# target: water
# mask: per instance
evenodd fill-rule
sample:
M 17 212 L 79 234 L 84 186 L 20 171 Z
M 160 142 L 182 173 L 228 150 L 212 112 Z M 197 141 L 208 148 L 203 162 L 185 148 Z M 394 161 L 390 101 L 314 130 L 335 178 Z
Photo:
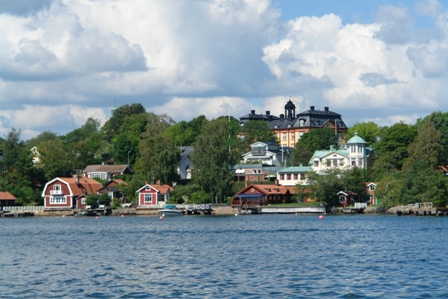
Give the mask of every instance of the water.
M 290 215 L 257 215 L 253 216 L 195 216 L 167 217 L 162 221 L 155 217 L 112 217 L 4 218 L 0 219 L 0 298 L 448 298 L 448 239 L 447 235 L 448 217 L 409 217 L 366 215 L 328 216 L 321 220 L 316 216 Z

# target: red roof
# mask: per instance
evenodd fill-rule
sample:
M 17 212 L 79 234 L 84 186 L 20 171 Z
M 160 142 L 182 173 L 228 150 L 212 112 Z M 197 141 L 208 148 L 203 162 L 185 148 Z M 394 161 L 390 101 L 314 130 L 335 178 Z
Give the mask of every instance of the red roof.
M 95 193 L 100 189 L 102 188 L 102 184 L 97 181 L 96 180 L 84 177 L 80 178 L 67 177 L 63 177 L 61 178 L 57 178 L 57 180 L 59 180 L 68 184 L 74 196 L 78 196 L 84 194 L 84 193 L 89 194 Z M 83 189 L 85 189 L 85 193 L 84 190 Z
M 16 199 L 10 192 L 4 191 L 0 191 L 0 200 L 6 200 L 15 201 Z

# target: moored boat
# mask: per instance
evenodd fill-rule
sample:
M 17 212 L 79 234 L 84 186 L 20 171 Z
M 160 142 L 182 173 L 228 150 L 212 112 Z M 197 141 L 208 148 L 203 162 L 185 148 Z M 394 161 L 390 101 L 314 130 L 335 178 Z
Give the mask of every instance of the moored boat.
M 176 206 L 177 205 L 172 204 L 168 204 L 162 209 L 158 210 L 159 214 L 166 216 L 172 216 L 183 215 L 183 211 L 179 210 Z

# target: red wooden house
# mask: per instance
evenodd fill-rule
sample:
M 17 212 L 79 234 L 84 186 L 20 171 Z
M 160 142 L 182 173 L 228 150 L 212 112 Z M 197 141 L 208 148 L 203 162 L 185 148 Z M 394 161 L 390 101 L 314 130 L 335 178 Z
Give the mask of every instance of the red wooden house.
M 162 184 L 161 185 L 159 181 L 157 184 L 147 184 L 136 191 L 138 194 L 138 200 L 137 202 L 139 207 L 163 206 L 167 203 L 172 192 L 173 188 L 168 185 Z
M 65 177 L 61 178 L 56 178 L 50 181 L 46 184 L 42 193 L 42 196 L 44 200 L 44 209 L 64 209 L 81 208 L 85 207 L 85 200 L 87 196 L 93 193 L 96 194 L 102 187 L 101 183 L 86 177 Z
M 280 203 L 291 203 L 292 193 L 291 188 L 285 187 L 280 185 L 272 184 L 252 184 L 247 186 L 235 194 L 232 200 L 232 206 L 253 206 L 273 204 Z
M 16 205 L 16 198 L 9 192 L 1 191 L 0 194 L 0 210 L 4 210 L 5 207 L 14 206 Z
M 120 186 L 127 186 L 126 182 L 120 179 L 111 179 L 106 183 L 104 187 L 97 191 L 98 195 L 107 194 L 112 198 L 110 199 L 119 199 L 123 201 L 124 199 L 122 193 L 120 189 L 119 190 Z

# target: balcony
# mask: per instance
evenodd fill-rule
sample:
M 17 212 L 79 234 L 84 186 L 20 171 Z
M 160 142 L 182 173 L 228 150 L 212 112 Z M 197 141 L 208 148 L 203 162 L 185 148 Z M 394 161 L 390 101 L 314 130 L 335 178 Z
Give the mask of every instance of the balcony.
M 50 190 L 50 195 L 64 195 L 64 194 L 62 190 Z

